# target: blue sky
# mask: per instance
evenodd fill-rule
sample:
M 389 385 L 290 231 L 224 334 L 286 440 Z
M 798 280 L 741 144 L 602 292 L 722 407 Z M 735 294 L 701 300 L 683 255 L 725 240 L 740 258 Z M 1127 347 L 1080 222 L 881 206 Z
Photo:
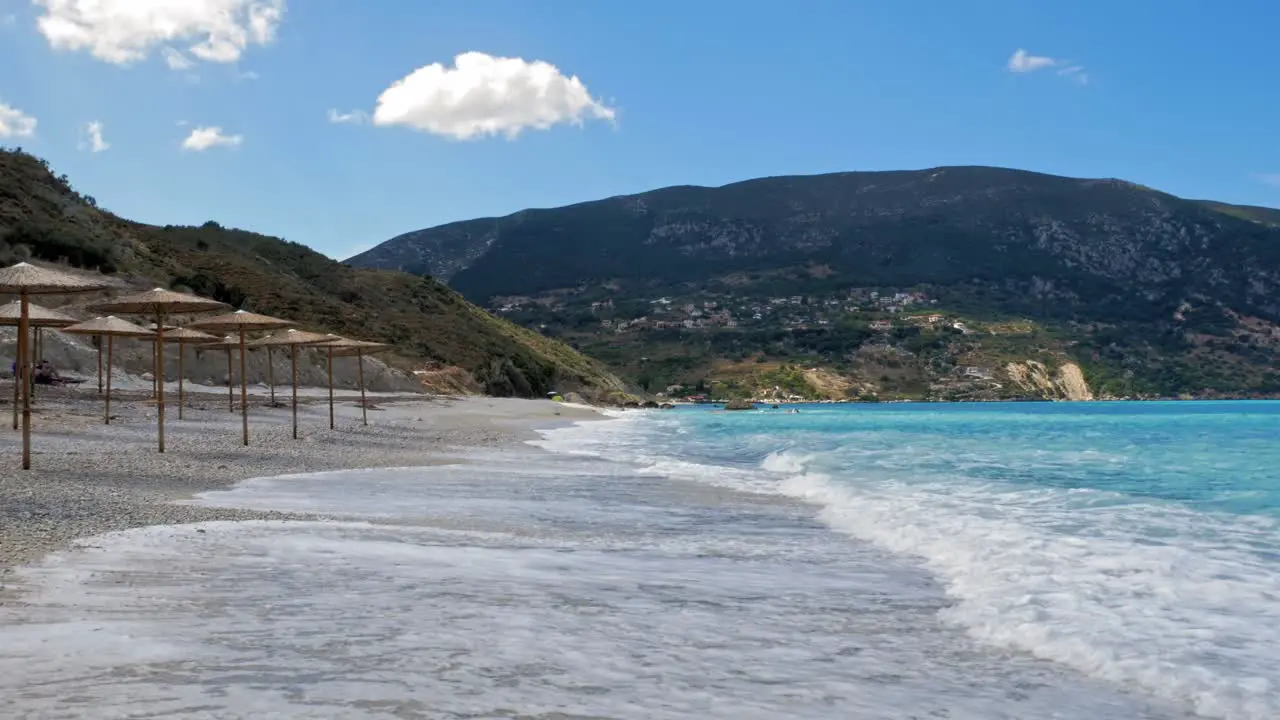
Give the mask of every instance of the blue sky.
M 695 2 L 326 0 L 98 0 L 99 14 L 87 0 L 0 0 L 0 136 L 0 145 L 19 145 L 45 158 L 103 206 L 128 218 L 154 223 L 197 224 L 211 219 L 301 242 L 339 258 L 406 231 L 451 221 L 582 201 L 676 184 L 716 185 L 766 175 L 977 164 L 1007 166 L 1075 176 L 1120 177 L 1187 197 L 1280 207 L 1280 57 L 1274 49 L 1280 2 L 1237 0 L 1227 8 L 1192 0 L 1081 1 L 1075 3 L 917 0 L 769 2 L 702 0 Z M 461 102 L 439 102 L 441 86 L 485 89 Z M 98 122 L 105 147 L 95 153 L 85 128 Z M 454 71 L 455 57 L 466 53 L 475 61 Z

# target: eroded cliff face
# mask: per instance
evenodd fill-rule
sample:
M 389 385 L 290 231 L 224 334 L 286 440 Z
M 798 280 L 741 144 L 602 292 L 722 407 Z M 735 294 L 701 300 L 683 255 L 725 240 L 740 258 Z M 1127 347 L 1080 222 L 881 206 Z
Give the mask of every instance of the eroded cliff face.
M 1053 400 L 1083 401 L 1094 400 L 1094 395 L 1077 364 L 1068 362 L 1051 371 L 1047 366 L 1040 362 L 1032 360 L 1007 363 L 1005 370 L 1011 383 L 1024 392 Z

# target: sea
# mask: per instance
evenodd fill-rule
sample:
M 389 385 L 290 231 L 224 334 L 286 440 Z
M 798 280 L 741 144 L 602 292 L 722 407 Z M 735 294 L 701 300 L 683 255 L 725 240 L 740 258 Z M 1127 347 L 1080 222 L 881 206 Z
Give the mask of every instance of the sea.
M 1258 402 L 819 405 L 730 413 L 703 407 L 621 414 L 617 418 L 547 429 L 529 445 L 472 453 L 458 464 L 261 478 L 195 500 L 206 505 L 329 513 L 339 519 L 310 522 L 224 522 L 144 528 L 99 537 L 20 572 L 26 606 L 0 605 L 0 718 L 484 718 L 539 719 L 831 718 L 987 720 L 1208 718 L 1274 720 L 1280 711 L 1280 403 Z

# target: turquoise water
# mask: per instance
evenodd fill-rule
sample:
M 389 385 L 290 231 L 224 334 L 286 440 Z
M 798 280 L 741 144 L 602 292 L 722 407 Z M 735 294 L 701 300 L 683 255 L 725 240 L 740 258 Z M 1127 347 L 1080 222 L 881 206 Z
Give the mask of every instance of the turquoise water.
M 692 409 L 680 412 L 679 427 L 698 433 L 697 441 L 679 449 L 682 455 L 731 464 L 763 460 L 769 452 L 823 453 L 820 465 L 876 475 L 892 473 L 905 483 L 944 477 L 1011 489 L 1096 490 L 1095 502 L 1169 501 L 1197 511 L 1280 517 L 1280 402 L 1164 403 L 1026 403 L 951 405 L 807 406 L 797 415 L 774 410 L 741 416 Z
M 644 466 L 650 474 L 805 500 L 832 530 L 874 544 L 927 569 L 941 582 L 951 603 L 937 613 L 944 624 L 961 629 L 981 645 L 1033 655 L 1130 690 L 1173 701 L 1206 717 L 1262 719 L 1280 715 L 1280 402 L 1208 402 L 1204 403 L 1138 403 L 807 406 L 800 411 L 716 412 L 700 407 L 633 417 L 575 438 L 560 449 L 626 459 Z
M 0 687 L 5 717 L 50 719 L 87 717 L 546 718 L 795 720 L 941 718 L 952 720 L 1276 720 L 1280 715 L 1280 533 L 1276 480 L 1280 405 L 1263 403 L 814 406 L 800 412 L 632 412 L 615 419 L 547 430 L 534 446 L 461 450 L 453 464 L 259 478 L 197 498 L 201 505 L 329 514 L 324 522 L 226 522 L 150 527 L 97 537 L 14 574 L 23 602 L 0 606 Z

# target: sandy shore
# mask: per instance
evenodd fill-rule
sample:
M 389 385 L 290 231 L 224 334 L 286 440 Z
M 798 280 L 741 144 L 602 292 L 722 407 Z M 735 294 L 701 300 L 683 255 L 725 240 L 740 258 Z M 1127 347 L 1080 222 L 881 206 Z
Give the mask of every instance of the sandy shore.
M 523 441 L 537 436 L 533 428 L 600 416 L 592 410 L 539 400 L 380 395 L 369 413 L 370 426 L 361 426 L 358 400 L 339 398 L 336 430 L 328 429 L 328 407 L 310 388 L 299 408 L 299 440 L 291 438 L 289 407 L 267 407 L 263 398 L 250 398 L 251 447 L 241 446 L 239 413 L 229 413 L 225 393 L 191 394 L 181 422 L 173 406 L 166 411 L 166 453 L 156 453 L 155 409 L 140 392 L 113 394 L 111 426 L 103 426 L 101 398 L 92 387 L 48 390 L 39 394 L 33 417 L 33 470 L 20 470 L 21 434 L 11 429 L 12 405 L 0 404 L 0 584 L 13 566 L 27 563 L 78 538 L 147 525 L 234 519 L 289 518 L 283 514 L 197 507 L 172 503 L 198 492 L 223 489 L 247 478 L 293 473 L 358 468 L 428 465 L 443 462 L 467 448 Z M 0 383 L 0 397 L 11 398 L 12 386 Z M 277 400 L 288 402 L 288 387 L 278 391 Z

